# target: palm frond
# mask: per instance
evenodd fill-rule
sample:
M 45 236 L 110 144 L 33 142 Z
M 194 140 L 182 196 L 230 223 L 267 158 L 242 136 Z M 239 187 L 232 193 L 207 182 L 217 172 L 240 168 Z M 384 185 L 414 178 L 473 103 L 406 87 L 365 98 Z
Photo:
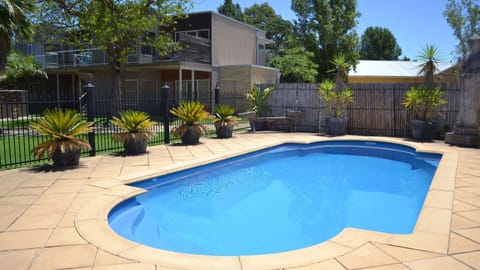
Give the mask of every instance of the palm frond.
M 31 123 L 29 127 L 40 134 L 50 137 L 51 140 L 42 143 L 33 148 L 31 151 L 37 158 L 41 158 L 46 152 L 49 160 L 50 160 L 58 147 L 63 153 L 66 149 L 92 149 L 89 143 L 83 139 L 76 138 L 78 135 L 87 133 L 93 131 L 92 127 L 93 123 L 85 121 L 82 115 L 78 114 L 74 109 L 68 109 L 55 108 L 45 110 L 42 117 L 36 122 Z
M 237 121 L 241 118 L 234 116 L 235 110 L 232 106 L 224 104 L 219 104 L 215 109 L 215 114 L 212 118 L 213 122 L 216 123 L 221 126 L 233 125 L 236 126 L 238 125 Z
M 119 112 L 120 118 L 114 116 L 111 122 L 115 125 L 121 129 L 132 133 L 137 132 L 141 132 L 145 131 L 155 125 L 155 122 L 150 120 L 150 116 L 146 112 L 129 110 Z
M 205 110 L 205 106 L 201 103 L 196 101 L 184 101 L 177 107 L 170 109 L 170 112 L 177 117 L 183 122 L 188 125 L 192 125 L 196 122 L 209 118 L 210 114 Z

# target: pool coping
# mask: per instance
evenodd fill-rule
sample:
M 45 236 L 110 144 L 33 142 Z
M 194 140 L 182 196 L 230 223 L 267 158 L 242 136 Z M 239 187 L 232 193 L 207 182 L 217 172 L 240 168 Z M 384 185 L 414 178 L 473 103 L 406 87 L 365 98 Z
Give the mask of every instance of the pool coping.
M 458 153 L 446 149 L 442 151 L 435 149 L 432 145 L 406 141 L 401 138 L 356 137 L 352 138 L 336 137 L 331 138 L 318 136 L 307 140 L 303 139 L 286 139 L 272 143 L 264 143 L 259 146 L 215 157 L 198 159 L 194 162 L 187 162 L 176 164 L 160 169 L 115 178 L 108 187 L 109 191 L 81 209 L 74 219 L 76 229 L 85 240 L 102 249 L 113 254 L 136 261 L 152 263 L 169 268 L 190 269 L 273 269 L 303 266 L 323 261 L 346 254 L 370 242 L 383 244 L 436 253 L 447 254 L 453 203 Z M 142 189 L 124 185 L 140 180 L 206 164 L 277 145 L 287 143 L 313 143 L 322 141 L 374 141 L 392 143 L 414 147 L 418 152 L 438 153 L 443 155 L 431 184 L 421 212 L 413 233 L 406 235 L 396 235 L 351 228 L 347 228 L 333 238 L 322 243 L 309 247 L 292 251 L 265 255 L 239 256 L 207 256 L 186 254 L 157 249 L 142 245 L 123 238 L 114 232 L 108 224 L 108 213 L 117 204 L 131 197 L 144 192 Z

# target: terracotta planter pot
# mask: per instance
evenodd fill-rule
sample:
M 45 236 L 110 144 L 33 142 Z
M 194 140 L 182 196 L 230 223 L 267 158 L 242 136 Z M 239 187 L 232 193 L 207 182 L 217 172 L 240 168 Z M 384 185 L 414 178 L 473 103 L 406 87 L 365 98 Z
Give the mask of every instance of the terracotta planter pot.
M 80 149 L 76 149 L 70 150 L 66 149 L 66 151 L 62 153 L 58 147 L 52 158 L 55 167 L 78 166 L 80 157 L 81 150 Z
M 146 151 L 148 143 L 148 137 L 144 136 L 135 136 L 129 140 L 124 142 L 124 146 L 125 152 L 128 155 L 136 155 L 146 153 Z

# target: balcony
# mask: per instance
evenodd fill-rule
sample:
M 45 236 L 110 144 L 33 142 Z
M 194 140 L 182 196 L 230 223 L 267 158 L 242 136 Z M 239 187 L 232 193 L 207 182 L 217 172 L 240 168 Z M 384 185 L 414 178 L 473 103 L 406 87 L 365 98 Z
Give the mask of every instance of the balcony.
M 180 49 L 176 51 L 170 50 L 171 52 L 166 55 L 161 55 L 154 48 L 147 46 L 139 46 L 137 52 L 127 55 L 127 64 L 143 64 L 162 63 L 176 61 L 185 61 L 206 64 L 211 64 L 211 45 L 208 39 L 194 37 L 190 37 L 182 34 L 179 40 Z M 46 69 L 74 68 L 106 66 L 109 65 L 107 53 L 105 49 L 95 49 L 70 50 L 46 52 L 42 55 L 35 55 L 36 60 Z

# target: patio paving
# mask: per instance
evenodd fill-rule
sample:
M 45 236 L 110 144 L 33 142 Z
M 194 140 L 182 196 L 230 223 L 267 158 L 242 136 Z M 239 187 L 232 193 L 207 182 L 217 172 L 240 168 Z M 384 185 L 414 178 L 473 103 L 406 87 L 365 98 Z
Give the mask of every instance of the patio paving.
M 194 146 L 166 145 L 150 147 L 148 154 L 132 157 L 112 155 L 103 155 L 81 159 L 81 164 L 77 169 L 57 170 L 28 168 L 0 171 L 0 269 L 95 269 L 102 270 L 125 269 L 155 269 L 159 270 L 188 269 L 289 269 L 294 270 L 331 269 L 382 269 L 387 270 L 422 269 L 480 269 L 480 150 L 448 146 L 442 142 L 430 143 L 417 143 L 401 138 L 347 136 L 332 138 L 306 133 L 287 133 L 262 132 L 254 134 L 242 133 L 228 139 L 201 138 L 201 144 Z M 373 140 L 402 143 L 414 146 L 420 150 L 430 150 L 444 153 L 417 224 L 413 233 L 409 235 L 395 235 L 348 228 L 334 238 L 315 246 L 290 252 L 260 256 L 216 257 L 187 255 L 150 248 L 125 240 L 110 230 L 106 221 L 106 214 L 113 205 L 140 191 L 134 188 L 125 186 L 124 183 L 232 156 L 284 142 L 312 142 L 332 139 Z

